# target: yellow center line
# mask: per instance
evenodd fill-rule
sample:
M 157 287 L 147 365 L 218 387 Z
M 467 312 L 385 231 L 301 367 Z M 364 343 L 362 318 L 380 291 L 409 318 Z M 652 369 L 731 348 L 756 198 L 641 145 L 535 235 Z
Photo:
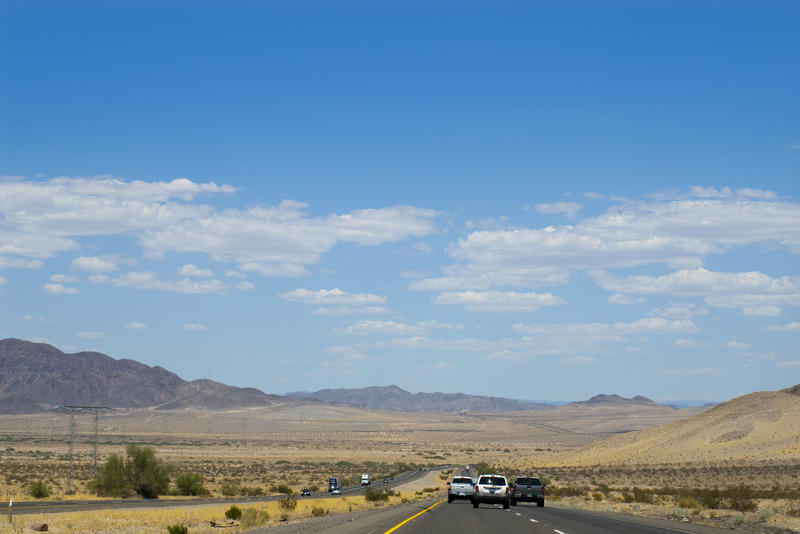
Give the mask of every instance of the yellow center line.
M 433 505 L 410 517 L 388 530 L 383 534 L 389 534 L 393 532 L 405 524 L 442 503 L 443 501 L 438 501 Z

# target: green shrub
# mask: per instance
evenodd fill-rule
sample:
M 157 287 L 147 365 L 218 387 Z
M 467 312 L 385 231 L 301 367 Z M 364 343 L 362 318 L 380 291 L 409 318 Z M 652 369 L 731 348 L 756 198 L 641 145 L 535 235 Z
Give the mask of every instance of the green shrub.
M 596 492 L 592 494 L 592 499 L 597 502 L 599 502 L 603 500 L 603 496 L 602 493 Z
M 314 517 L 321 517 L 327 514 L 327 511 L 321 506 L 314 506 L 311 511 L 311 515 Z
M 652 504 L 654 501 L 654 497 L 652 491 L 635 487 L 632 490 L 633 494 L 633 498 L 635 502 L 641 503 Z
M 96 476 L 89 484 L 89 490 L 99 496 L 103 496 L 127 498 L 133 495 L 134 491 L 130 476 L 129 470 L 123 458 L 116 453 L 112 453 L 98 471 Z
M 686 508 L 697 509 L 701 508 L 700 503 L 693 497 L 687 496 L 683 496 L 678 501 L 678 506 L 682 508 Z
M 188 527 L 184 524 L 176 524 L 174 525 L 167 526 L 167 530 L 169 534 L 188 534 Z
M 200 475 L 191 471 L 190 471 L 179 474 L 175 481 L 176 490 L 178 495 L 191 496 L 205 495 L 209 493 L 207 489 L 203 485 L 203 477 Z
M 747 486 L 738 486 L 728 488 L 725 492 L 728 508 L 742 512 L 751 512 L 756 510 L 758 506 L 755 500 L 755 492 Z
M 30 495 L 35 498 L 38 499 L 49 497 L 50 493 L 49 489 L 43 481 L 39 480 L 39 481 L 34 482 L 30 485 L 29 490 Z
M 239 520 L 242 516 L 242 511 L 239 507 L 235 505 L 231 505 L 225 513 L 225 518 L 232 520 Z
M 681 507 L 674 507 L 672 511 L 671 512 L 671 516 L 676 519 L 681 519 L 685 517 L 688 517 L 690 512 L 689 510 Z

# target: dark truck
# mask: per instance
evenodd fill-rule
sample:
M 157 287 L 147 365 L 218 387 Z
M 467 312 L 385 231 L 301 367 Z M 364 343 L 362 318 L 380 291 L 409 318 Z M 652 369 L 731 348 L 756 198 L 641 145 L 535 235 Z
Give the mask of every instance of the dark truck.
M 512 485 L 511 490 L 511 505 L 516 506 L 517 502 L 536 502 L 538 507 L 543 507 L 545 500 L 545 487 L 537 477 L 524 476 L 516 478 Z

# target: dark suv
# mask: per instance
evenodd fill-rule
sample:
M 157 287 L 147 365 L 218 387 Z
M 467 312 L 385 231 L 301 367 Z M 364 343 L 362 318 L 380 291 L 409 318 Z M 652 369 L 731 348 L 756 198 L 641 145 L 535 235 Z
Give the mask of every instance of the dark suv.
M 545 487 L 537 477 L 524 476 L 516 478 L 511 488 L 511 505 L 515 505 L 519 502 L 536 502 L 538 507 L 543 507 L 545 500 Z

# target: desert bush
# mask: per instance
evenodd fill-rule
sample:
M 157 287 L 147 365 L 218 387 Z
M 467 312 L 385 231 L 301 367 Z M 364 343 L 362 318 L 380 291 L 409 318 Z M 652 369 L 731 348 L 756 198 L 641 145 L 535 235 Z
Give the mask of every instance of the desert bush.
M 279 498 L 279 506 L 284 510 L 289 511 L 293 511 L 297 506 L 297 498 L 290 494 L 285 497 Z
M 277 484 L 279 485 L 274 485 L 269 488 L 269 493 L 287 494 L 291 494 L 293 490 L 289 486 L 285 484 Z M 341 480 L 340 483 L 341 486 Z
M 690 511 L 688 509 L 684 508 L 678 506 L 673 508 L 670 515 L 675 519 L 681 519 L 690 515 Z
M 39 480 L 30 484 L 29 488 L 29 492 L 32 497 L 39 499 L 48 497 L 50 494 L 49 488 L 47 486 L 43 481 Z
M 697 509 L 701 508 L 701 505 L 699 501 L 693 497 L 687 496 L 683 496 L 678 501 L 678 506 L 682 508 L 686 508 Z
M 259 510 L 255 508 L 247 508 L 242 512 L 241 521 L 242 526 L 247 527 L 255 527 L 267 523 L 270 518 L 269 513 L 265 510 Z
M 318 505 L 313 507 L 311 511 L 311 515 L 314 517 L 321 517 L 327 514 L 327 511 L 321 506 Z
M 740 512 L 748 512 L 755 511 L 758 506 L 755 500 L 755 493 L 751 488 L 741 485 L 743 486 L 730 487 L 724 492 L 727 499 L 727 507 Z
M 603 494 L 598 492 L 596 492 L 591 495 L 593 500 L 597 502 L 599 502 L 603 500 Z
M 239 520 L 242 516 L 242 511 L 239 507 L 235 505 L 231 505 L 225 512 L 225 518 L 232 520 Z
M 238 482 L 233 480 L 227 479 L 222 482 L 220 486 L 220 490 L 223 496 L 236 496 L 241 494 L 241 488 Z
M 106 496 L 127 498 L 134 494 L 133 486 L 131 482 L 128 469 L 123 458 L 116 453 L 112 453 L 98 471 L 97 475 L 89 484 L 89 490 L 94 493 L 100 496 Z
M 178 495 L 191 496 L 205 495 L 209 493 L 207 489 L 203 485 L 203 477 L 200 475 L 191 471 L 187 471 L 177 476 L 175 483 Z
M 764 509 L 759 512 L 759 517 L 760 521 L 765 522 L 769 521 L 769 519 L 771 519 L 774 514 L 773 510 L 769 509 Z
M 183 524 L 176 524 L 167 526 L 167 530 L 169 534 L 188 534 L 188 529 L 187 525 Z
M 143 447 L 135 445 L 127 445 L 127 452 L 128 459 L 126 466 L 134 491 L 145 499 L 156 498 L 168 489 L 170 476 L 172 468 L 156 457 L 155 452 L 151 447 Z
M 368 488 L 365 493 L 365 500 L 371 502 L 378 502 L 387 501 L 394 493 L 389 489 L 378 489 Z
M 645 489 L 641 489 L 637 487 L 632 488 L 634 502 L 640 503 L 651 504 L 654 502 L 654 497 L 652 491 Z

